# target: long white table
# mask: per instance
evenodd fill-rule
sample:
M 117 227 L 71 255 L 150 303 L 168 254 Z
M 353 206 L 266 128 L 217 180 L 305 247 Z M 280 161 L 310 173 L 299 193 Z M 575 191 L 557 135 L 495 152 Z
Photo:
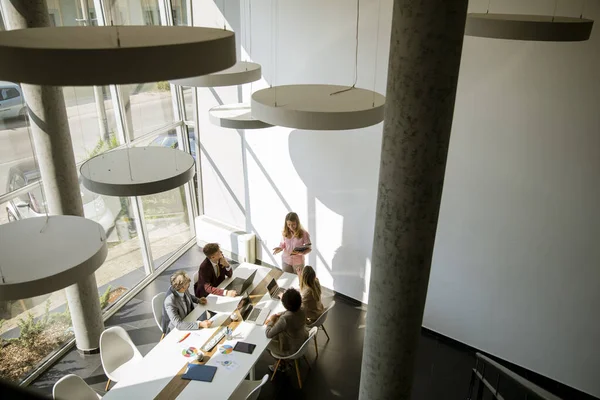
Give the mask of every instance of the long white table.
M 146 355 L 135 367 L 131 368 L 127 376 L 110 389 L 103 399 L 125 399 L 130 400 L 135 398 L 154 399 L 187 363 L 193 361 L 193 358 L 186 358 L 182 353 L 190 347 L 200 348 L 215 332 L 230 314 L 236 309 L 241 297 L 228 297 L 208 295 L 206 305 L 198 305 L 184 320 L 194 321 L 206 310 L 216 311 L 219 315 L 212 328 L 188 331 L 173 330 Z M 222 344 L 234 346 L 239 340 L 257 345 L 252 355 L 236 352 L 224 355 L 218 350 L 222 345 L 217 345 L 217 350 L 206 365 L 216 365 L 218 369 L 212 382 L 190 381 L 176 399 L 228 399 L 249 373 L 252 378 L 254 366 L 271 340 L 265 336 L 265 325 L 260 326 L 250 322 L 241 322 L 233 332 L 233 339 Z M 248 293 L 267 276 L 272 269 L 244 262 L 234 270 L 233 277 L 225 280 L 219 287 L 226 287 L 234 277 L 247 278 L 255 269 L 257 272 Z M 271 314 L 283 311 L 283 306 L 279 300 L 272 300 L 267 292 L 256 306 L 271 308 Z M 298 287 L 298 279 L 297 275 L 284 272 L 277 280 L 280 287 Z M 238 366 L 229 370 L 219 363 L 224 360 L 234 361 Z M 182 343 L 178 342 L 187 332 L 192 332 Z

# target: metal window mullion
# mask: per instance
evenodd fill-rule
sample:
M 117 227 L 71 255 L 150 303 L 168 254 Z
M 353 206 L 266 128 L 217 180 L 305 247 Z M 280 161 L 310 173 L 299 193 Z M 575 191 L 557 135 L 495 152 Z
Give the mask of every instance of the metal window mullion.
M 198 107 L 198 88 L 194 87 L 192 90 L 192 95 L 194 114 L 194 125 L 196 140 L 195 139 L 196 153 L 196 167 L 197 183 L 198 215 L 204 215 L 204 195 L 202 173 L 202 162 L 200 126 L 199 120 Z
M 154 270 L 154 264 L 146 221 L 144 217 L 143 203 L 141 197 L 130 197 L 137 228 L 138 236 L 142 250 L 142 256 L 144 264 L 144 268 L 147 275 L 152 274 Z

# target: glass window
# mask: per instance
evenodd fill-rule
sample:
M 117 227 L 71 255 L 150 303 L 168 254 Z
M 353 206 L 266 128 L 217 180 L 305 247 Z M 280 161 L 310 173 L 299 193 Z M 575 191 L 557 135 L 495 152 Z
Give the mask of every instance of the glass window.
M 109 89 L 108 87 L 96 86 L 98 87 L 64 87 L 63 91 L 75 158 L 78 163 L 118 146 L 116 119 Z
M 183 94 L 184 112 L 184 119 L 187 121 L 195 121 L 195 116 L 193 106 L 193 96 L 191 87 L 182 87 Z
M 123 101 L 129 122 L 133 128 L 133 138 L 139 137 L 150 132 L 175 121 L 170 84 L 166 81 L 162 82 L 122 86 Z
M 184 186 L 162 193 L 142 197 L 142 202 L 144 210 L 144 217 L 146 221 L 151 249 L 155 267 L 157 267 L 171 254 L 178 249 L 190 239 L 192 235 L 190 228 L 190 217 L 187 204 Z

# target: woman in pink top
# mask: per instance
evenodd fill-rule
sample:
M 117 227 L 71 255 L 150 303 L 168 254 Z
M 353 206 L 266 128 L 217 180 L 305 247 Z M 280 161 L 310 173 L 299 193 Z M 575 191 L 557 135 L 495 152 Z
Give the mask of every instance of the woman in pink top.
M 311 251 L 311 242 L 309 233 L 303 228 L 296 213 L 290 211 L 285 218 L 285 222 L 282 234 L 282 240 L 279 246 L 273 249 L 273 254 L 275 255 L 283 251 L 282 259 L 283 261 L 283 270 L 286 272 L 295 273 L 301 276 L 303 268 L 305 264 L 304 255 Z M 305 247 L 306 249 L 299 251 L 293 251 L 299 247 Z

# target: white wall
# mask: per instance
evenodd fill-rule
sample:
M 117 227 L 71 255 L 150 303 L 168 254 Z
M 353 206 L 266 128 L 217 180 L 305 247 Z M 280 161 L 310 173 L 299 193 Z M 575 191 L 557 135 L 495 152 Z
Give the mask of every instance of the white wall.
M 465 38 L 452 135 L 424 321 L 424 326 L 589 393 L 600 396 L 600 318 L 600 245 L 600 82 L 600 28 L 595 26 L 591 41 L 579 43 L 537 43 Z M 515 1 L 491 2 L 494 12 L 552 13 L 553 1 Z M 579 16 L 582 3 L 560 1 L 559 14 Z M 586 15 L 600 21 L 600 2 L 588 1 Z M 484 12 L 488 1 L 472 3 L 471 9 Z
M 454 123 L 424 322 L 424 326 L 584 391 L 600 397 L 600 351 L 594 339 L 600 338 L 599 308 L 600 248 L 595 242 L 600 235 L 600 119 L 600 31 L 596 25 L 591 41 L 580 43 L 534 43 L 465 38 Z M 281 262 L 267 251 L 278 243 L 285 212 L 296 211 L 312 235 L 315 250 L 308 258 L 325 285 L 366 303 L 369 276 L 382 124 L 367 129 L 337 132 L 316 132 L 274 128 L 244 132 L 217 128 L 209 123 L 205 110 L 219 103 L 209 89 L 200 91 L 200 135 L 207 154 L 202 158 L 206 214 L 254 232 L 261 238 L 259 258 L 274 264 Z M 194 1 L 195 23 L 206 26 L 223 25 L 217 6 L 223 8 L 243 47 L 263 68 L 264 81 L 243 87 L 243 94 L 236 88 L 217 88 L 213 91 L 226 103 L 249 99 L 249 92 L 270 84 L 311 83 L 351 84 L 353 77 L 355 4 L 347 1 L 278 1 L 277 23 L 273 23 L 271 0 L 252 0 L 252 42 L 241 37 L 240 21 L 248 21 L 248 12 L 240 12 L 240 1 Z M 385 92 L 392 0 L 381 0 L 361 0 L 359 86 Z M 492 0 L 492 12 L 553 13 L 554 0 Z M 558 14 L 579 16 L 583 2 L 558 2 Z M 586 15 L 600 20 L 600 3 L 586 1 Z M 485 12 L 488 0 L 472 1 L 470 11 Z
M 271 0 L 252 0 L 252 24 L 247 24 L 250 14 L 245 1 L 218 1 L 204 0 L 194 4 L 194 22 L 202 26 L 223 26 L 220 12 L 224 9 L 229 25 L 236 30 L 238 43 L 242 45 L 241 60 L 247 59 L 246 51 L 263 67 L 263 80 L 243 87 L 243 97 L 236 87 L 200 89 L 200 136 L 206 151 L 202 159 L 205 209 L 207 215 L 257 233 L 260 238 L 258 258 L 273 264 L 281 264 L 281 258 L 272 256 L 270 249 L 279 244 L 285 213 L 295 210 L 311 235 L 315 250 L 308 256 L 308 262 L 315 267 L 323 284 L 349 296 L 366 302 L 372 243 L 382 124 L 365 129 L 327 132 L 305 131 L 276 127 L 260 130 L 237 131 L 215 127 L 208 121 L 207 110 L 221 102 L 249 101 L 250 92 L 272 84 L 309 83 L 329 83 L 351 85 L 354 78 L 354 63 L 356 6 L 342 0 L 324 2 L 316 0 L 299 2 L 277 1 L 277 11 Z M 384 92 L 389 42 L 391 0 L 375 1 L 361 1 L 358 86 Z

